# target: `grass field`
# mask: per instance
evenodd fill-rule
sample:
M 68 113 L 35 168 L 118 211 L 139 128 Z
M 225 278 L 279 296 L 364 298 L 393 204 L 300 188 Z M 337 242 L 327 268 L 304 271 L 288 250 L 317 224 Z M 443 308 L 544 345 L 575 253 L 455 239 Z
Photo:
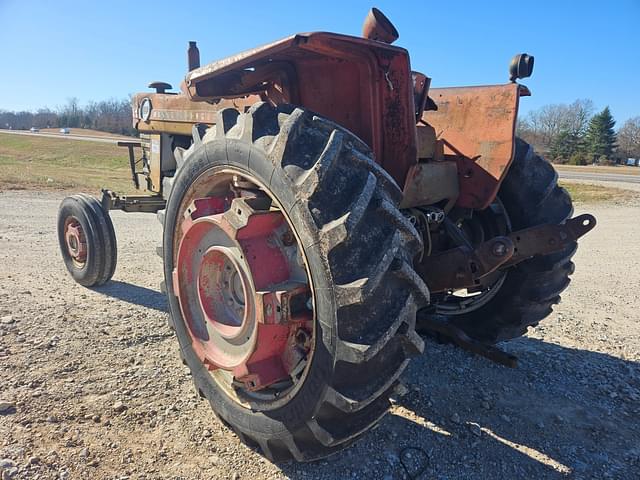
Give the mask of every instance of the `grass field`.
M 553 164 L 554 168 L 559 171 L 571 171 L 591 173 L 608 173 L 628 175 L 640 175 L 640 167 L 626 166 L 621 165 L 617 166 L 606 166 L 590 165 L 582 166 Z
M 634 191 L 593 184 L 581 183 L 573 183 L 569 181 L 564 181 L 560 180 L 560 185 L 569 191 L 574 203 L 588 203 L 611 202 L 622 202 L 640 198 L 640 194 Z
M 126 149 L 112 144 L 33 136 L 4 134 L 0 132 L 0 189 L 52 189 L 85 191 L 95 193 L 104 187 L 120 192 L 129 193 L 133 191 Z

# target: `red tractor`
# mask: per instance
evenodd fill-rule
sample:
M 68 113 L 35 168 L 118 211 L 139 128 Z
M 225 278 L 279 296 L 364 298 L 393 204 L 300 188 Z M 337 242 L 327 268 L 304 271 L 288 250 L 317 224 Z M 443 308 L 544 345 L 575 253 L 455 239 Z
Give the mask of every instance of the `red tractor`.
M 156 212 L 164 230 L 161 252 L 172 326 L 199 393 L 208 399 L 215 413 L 247 443 L 257 445 L 271 459 L 313 460 L 342 449 L 376 424 L 389 408 L 389 399 L 411 357 L 424 351 L 416 327 L 504 363 L 515 361 L 492 345 L 519 336 L 547 316 L 569 282 L 577 239 L 596 225 L 590 214 L 572 218 L 572 201 L 558 184 L 555 169 L 514 134 L 520 98 L 531 93 L 515 80 L 531 75 L 534 58 L 523 53 L 513 58 L 510 83 L 490 86 L 431 89 L 429 77 L 411 70 L 408 51 L 390 44 L 399 37 L 395 27 L 375 8 L 365 20 L 362 38 L 323 32 L 299 34 L 201 67 L 196 42 L 190 42 L 187 74 L 178 94 L 167 83 L 151 83 L 156 93 L 140 93 L 133 98 L 133 120 L 141 141 L 122 143 L 128 147 L 133 182 L 146 195 L 121 197 L 105 189 L 101 201 L 79 194 L 63 200 L 58 225 L 62 256 L 71 275 L 83 286 L 98 286 L 112 278 L 116 263 L 116 239 L 108 210 Z

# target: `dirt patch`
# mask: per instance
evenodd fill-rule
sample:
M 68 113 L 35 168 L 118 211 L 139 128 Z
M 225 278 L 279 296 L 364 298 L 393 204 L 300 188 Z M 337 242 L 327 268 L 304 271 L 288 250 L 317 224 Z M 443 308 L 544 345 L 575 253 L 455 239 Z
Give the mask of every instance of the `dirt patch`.
M 314 464 L 273 464 L 244 444 L 214 417 L 208 405 L 195 395 L 187 369 L 178 361 L 177 342 L 166 324 L 166 302 L 158 287 L 162 274 L 161 260 L 154 253 L 160 238 L 160 227 L 153 215 L 113 213 L 119 244 L 119 264 L 112 283 L 92 291 L 73 283 L 63 266 L 56 247 L 55 218 L 61 194 L 16 191 L 0 193 L 0 459 L 7 470 L 17 468 L 16 479 L 175 479 L 282 479 L 408 479 L 400 459 L 414 472 L 425 468 L 419 478 L 550 478 L 595 478 L 636 479 L 640 477 L 640 299 L 633 288 L 640 283 L 640 262 L 635 239 L 640 238 L 640 209 L 634 206 L 579 206 L 576 213 L 593 212 L 600 221 L 597 228 L 581 240 L 572 284 L 552 316 L 525 337 L 503 346 L 521 359 L 518 369 L 507 369 L 447 345 L 427 341 L 425 354 L 411 363 L 404 381 L 407 389 L 378 428 L 346 451 Z

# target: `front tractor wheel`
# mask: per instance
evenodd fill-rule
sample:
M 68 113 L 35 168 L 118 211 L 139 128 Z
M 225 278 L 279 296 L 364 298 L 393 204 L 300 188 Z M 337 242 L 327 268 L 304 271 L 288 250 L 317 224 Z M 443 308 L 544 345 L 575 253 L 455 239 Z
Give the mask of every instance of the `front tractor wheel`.
M 179 171 L 165 185 L 169 198 L 163 217 L 165 277 L 172 319 L 183 356 L 191 370 L 198 391 L 209 400 L 214 411 L 247 443 L 258 446 L 272 460 L 313 460 L 342 449 L 374 425 L 386 413 L 391 395 L 411 356 L 420 352 L 424 344 L 415 332 L 416 311 L 428 302 L 428 291 L 411 266 L 422 245 L 416 230 L 397 209 L 401 194 L 392 179 L 372 161 L 368 147 L 350 133 L 328 121 L 294 107 L 273 107 L 260 102 L 243 115 L 232 109 L 220 111 L 217 125 L 195 139 L 190 150 L 177 152 Z
M 87 287 L 99 286 L 111 279 L 115 270 L 117 259 L 117 248 L 115 231 L 109 215 L 102 207 L 99 201 L 93 197 L 83 194 L 77 194 L 64 199 L 59 208 L 57 226 L 59 244 L 64 263 L 67 269 L 76 282 Z

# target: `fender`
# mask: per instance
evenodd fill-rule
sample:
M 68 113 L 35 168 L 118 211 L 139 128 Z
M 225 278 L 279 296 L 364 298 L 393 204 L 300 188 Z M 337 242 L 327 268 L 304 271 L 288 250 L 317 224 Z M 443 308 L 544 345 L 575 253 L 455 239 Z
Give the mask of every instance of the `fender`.
M 466 208 L 484 209 L 493 201 L 513 159 L 515 151 L 515 131 L 520 97 L 531 95 L 525 86 L 515 83 L 502 85 L 480 86 L 430 89 L 429 95 L 437 106 L 437 110 L 424 111 L 418 126 L 418 139 L 422 129 L 431 130 L 436 143 L 432 160 L 455 162 L 457 166 L 459 193 L 456 205 Z M 425 185 L 410 187 L 416 190 L 428 189 L 429 178 L 424 178 Z M 415 182 L 416 176 L 407 176 L 407 183 Z M 409 185 L 405 182 L 405 192 Z

